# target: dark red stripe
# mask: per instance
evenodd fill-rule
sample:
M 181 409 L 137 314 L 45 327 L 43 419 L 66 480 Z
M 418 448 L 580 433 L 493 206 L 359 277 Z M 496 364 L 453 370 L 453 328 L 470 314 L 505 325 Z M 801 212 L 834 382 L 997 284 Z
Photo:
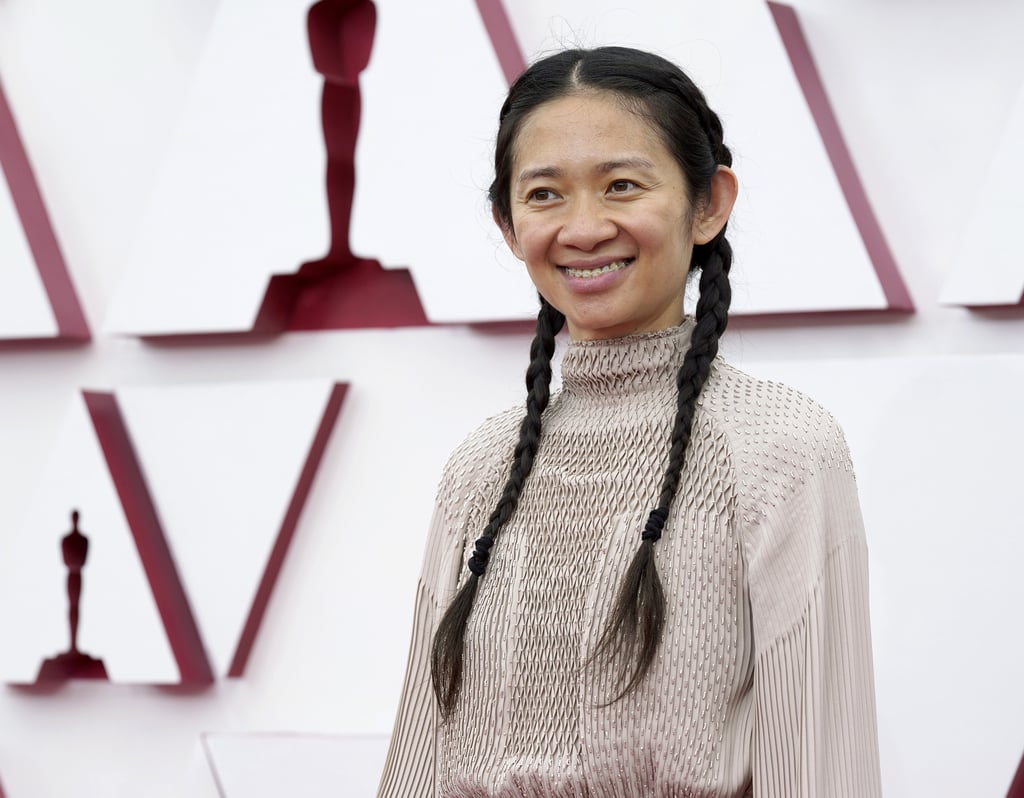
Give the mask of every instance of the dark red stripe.
M 792 7 L 769 0 L 768 4 L 799 83 L 812 114 L 850 210 L 883 289 L 889 309 L 906 312 L 914 310 L 913 302 L 869 202 L 853 161 L 841 132 L 795 11 Z
M 138 551 L 180 672 L 182 683 L 211 683 L 214 677 L 194 616 L 146 483 L 144 475 L 115 396 L 109 393 L 83 391 L 83 396 Z
M 305 462 L 251 607 L 228 672 L 228 677 L 242 677 L 277 580 L 332 431 L 338 418 L 347 390 L 347 384 L 335 384 L 332 388 L 317 431 Z
M 27 154 L 19 135 L 13 114 L 0 84 L 0 159 L 17 212 L 38 271 L 56 320 L 59 337 L 82 340 L 90 339 L 90 331 L 53 229 Z
M 507 82 L 510 86 L 526 68 L 526 61 L 515 34 L 502 0 L 476 0 L 476 4 Z

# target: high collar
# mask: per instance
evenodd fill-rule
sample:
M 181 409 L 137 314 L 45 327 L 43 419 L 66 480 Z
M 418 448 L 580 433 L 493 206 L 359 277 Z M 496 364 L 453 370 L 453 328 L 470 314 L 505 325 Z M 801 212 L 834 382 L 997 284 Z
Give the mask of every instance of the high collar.
M 605 397 L 632 393 L 675 388 L 678 369 L 689 346 L 694 323 L 692 319 L 686 318 L 680 326 L 652 332 L 640 333 L 619 338 L 576 342 L 571 342 L 562 361 L 562 383 L 565 393 L 580 396 Z

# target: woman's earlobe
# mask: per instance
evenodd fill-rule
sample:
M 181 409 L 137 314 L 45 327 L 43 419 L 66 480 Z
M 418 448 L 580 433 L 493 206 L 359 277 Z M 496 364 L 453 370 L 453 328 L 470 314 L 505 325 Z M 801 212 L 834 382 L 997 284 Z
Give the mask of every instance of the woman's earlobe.
M 719 165 L 711 180 L 711 195 L 694 228 L 694 244 L 704 244 L 715 238 L 728 221 L 738 195 L 738 180 L 734 171 L 728 167 Z

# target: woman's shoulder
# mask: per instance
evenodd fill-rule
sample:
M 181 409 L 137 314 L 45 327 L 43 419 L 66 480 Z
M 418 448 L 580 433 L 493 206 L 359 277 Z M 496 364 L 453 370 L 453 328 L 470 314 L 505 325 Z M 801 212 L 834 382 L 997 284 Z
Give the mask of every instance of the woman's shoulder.
M 839 422 L 829 410 L 809 395 L 784 383 L 754 376 L 719 358 L 715 362 L 712 373 L 698 401 L 701 407 L 719 418 L 738 433 L 763 437 L 789 438 L 793 442 L 806 442 L 811 445 L 832 440 L 836 434 L 842 434 Z
M 438 490 L 439 499 L 450 506 L 460 506 L 474 494 L 478 495 L 486 489 L 487 485 L 498 482 L 506 476 L 523 414 L 523 407 L 514 407 L 489 417 L 468 434 L 450 455 L 442 472 Z
M 813 475 L 836 469 L 854 473 L 843 429 L 834 415 L 820 403 L 806 394 L 786 384 L 753 376 L 720 359 L 715 362 L 711 376 L 699 400 L 701 408 L 728 439 L 738 480 L 746 486 L 745 494 L 757 503 L 774 505 L 782 501 Z

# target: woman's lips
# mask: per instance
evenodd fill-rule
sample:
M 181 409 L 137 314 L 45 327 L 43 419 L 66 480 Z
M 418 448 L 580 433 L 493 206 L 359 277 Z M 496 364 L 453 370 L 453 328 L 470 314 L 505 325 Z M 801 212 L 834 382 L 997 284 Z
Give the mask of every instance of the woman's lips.
M 571 290 L 580 293 L 587 293 L 603 291 L 615 285 L 623 279 L 628 269 L 633 263 L 635 259 L 631 257 L 592 265 L 575 264 L 571 266 L 560 266 L 559 268 Z

